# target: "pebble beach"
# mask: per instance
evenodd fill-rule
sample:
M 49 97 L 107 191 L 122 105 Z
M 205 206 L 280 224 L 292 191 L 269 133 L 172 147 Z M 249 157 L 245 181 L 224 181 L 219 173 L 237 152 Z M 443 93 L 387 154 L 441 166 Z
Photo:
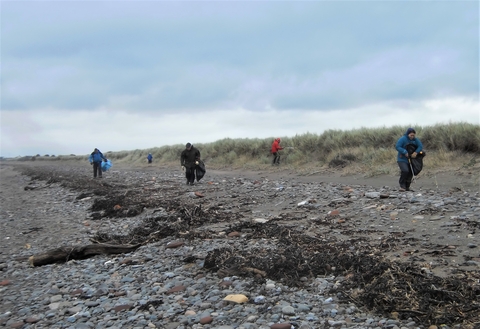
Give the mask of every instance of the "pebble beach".
M 345 302 L 344 296 L 335 289 L 348 279 L 345 275 L 327 274 L 299 278 L 299 285 L 290 286 L 266 277 L 261 283 L 253 276 L 224 275 L 204 269 L 205 259 L 212 250 L 224 248 L 246 252 L 260 248 L 275 251 L 279 242 L 275 239 L 245 239 L 248 232 L 226 233 L 225 224 L 216 225 L 212 238 L 192 240 L 167 237 L 146 244 L 127 254 L 103 255 L 34 267 L 29 262 L 29 257 L 62 246 L 91 244 L 92 237 L 99 232 L 125 234 L 159 209 L 146 209 L 134 217 L 93 219 L 91 208 L 96 196 L 79 197 L 80 191 L 70 189 L 57 182 L 52 183 L 22 174 L 11 165 L 1 165 L 0 224 L 2 228 L 0 262 L 0 325 L 9 328 L 207 328 L 230 329 L 388 328 L 392 329 L 435 328 L 479 328 L 474 324 L 462 322 L 447 324 L 420 323 L 413 317 L 403 318 L 397 313 L 377 314 L 359 305 Z M 199 202 L 193 192 L 200 192 L 204 203 L 222 204 L 219 211 L 244 213 L 243 220 L 274 219 L 280 224 L 290 225 L 293 211 L 306 214 L 295 225 L 306 231 L 322 230 L 319 221 L 330 218 L 335 224 L 347 222 L 354 226 L 379 230 L 374 239 L 393 232 L 406 231 L 414 225 L 419 247 L 405 247 L 403 251 L 443 246 L 455 251 L 449 255 L 425 260 L 431 275 L 449 276 L 460 270 L 479 273 L 480 267 L 479 239 L 473 223 L 480 224 L 480 196 L 474 185 L 469 188 L 422 189 L 409 193 L 399 193 L 394 186 L 378 186 L 317 182 L 296 182 L 294 178 L 273 179 L 240 177 L 210 177 L 193 187 L 184 186 L 184 179 L 180 173 L 167 170 L 144 171 L 137 169 L 105 172 L 104 184 L 121 181 L 128 186 L 131 181 L 146 187 L 157 186 L 156 193 L 162 193 L 162 187 L 167 187 L 170 194 L 173 188 L 178 199 Z M 91 179 L 89 168 L 78 168 L 75 173 Z M 402 251 L 395 250 L 387 256 L 393 259 L 403 257 Z M 255 194 L 259 195 L 255 202 L 246 203 L 241 200 Z

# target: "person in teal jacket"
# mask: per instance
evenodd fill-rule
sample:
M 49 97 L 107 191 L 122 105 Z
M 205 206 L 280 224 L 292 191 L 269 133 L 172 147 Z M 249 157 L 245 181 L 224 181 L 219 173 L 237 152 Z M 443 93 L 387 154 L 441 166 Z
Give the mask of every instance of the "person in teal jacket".
M 423 146 L 420 140 L 416 136 L 416 131 L 412 128 L 408 128 L 405 134 L 401 137 L 398 140 L 395 147 L 398 152 L 397 157 L 397 162 L 399 166 L 401 172 L 399 180 L 400 187 L 400 191 L 409 191 L 413 175 L 409 161 L 410 161 L 410 158 L 416 158 L 419 153 L 423 150 Z M 415 145 L 415 151 L 410 155 L 406 148 L 410 144 Z
M 101 170 L 102 164 L 102 160 L 107 160 L 107 159 L 96 147 L 93 152 L 90 154 L 89 159 L 90 164 L 93 165 L 93 170 L 94 178 L 96 178 L 98 172 L 98 177 L 102 179 L 102 168 Z

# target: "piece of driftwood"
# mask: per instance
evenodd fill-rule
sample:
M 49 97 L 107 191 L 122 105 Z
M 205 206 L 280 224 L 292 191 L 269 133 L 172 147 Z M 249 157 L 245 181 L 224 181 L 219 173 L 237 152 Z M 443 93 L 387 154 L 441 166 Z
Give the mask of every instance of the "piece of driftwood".
M 60 262 L 65 262 L 74 259 L 85 259 L 96 255 L 105 254 L 119 254 L 131 252 L 137 249 L 141 244 L 131 245 L 123 245 L 101 244 L 90 244 L 92 245 L 78 246 L 62 247 L 48 251 L 47 252 L 29 257 L 29 263 L 33 266 L 40 266 Z
M 45 188 L 50 186 L 53 184 L 46 184 L 48 185 L 40 186 L 26 186 L 25 185 L 24 190 L 31 190 Z

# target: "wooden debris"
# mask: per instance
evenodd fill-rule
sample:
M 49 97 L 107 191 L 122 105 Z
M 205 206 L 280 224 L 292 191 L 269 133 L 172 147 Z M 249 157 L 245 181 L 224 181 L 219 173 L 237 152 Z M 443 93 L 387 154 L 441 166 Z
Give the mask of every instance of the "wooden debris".
M 91 245 L 71 247 L 63 247 L 51 250 L 44 253 L 32 256 L 28 259 L 31 266 L 40 266 L 60 262 L 65 262 L 71 260 L 85 259 L 96 255 L 105 254 L 119 254 L 132 252 L 137 249 L 140 245 L 121 245 L 99 244 L 91 244 Z

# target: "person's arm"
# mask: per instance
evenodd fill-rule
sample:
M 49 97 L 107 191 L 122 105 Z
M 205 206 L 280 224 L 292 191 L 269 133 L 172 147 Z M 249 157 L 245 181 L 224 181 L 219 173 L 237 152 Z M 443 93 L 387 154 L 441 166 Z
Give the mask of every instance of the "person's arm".
M 185 151 L 182 151 L 180 159 L 180 163 L 182 167 L 184 166 L 185 158 Z
M 415 138 L 417 145 L 417 149 L 414 151 L 417 153 L 421 152 L 423 149 L 423 145 L 419 139 L 417 138 Z
M 403 135 L 397 142 L 395 147 L 397 151 L 407 157 L 408 157 L 408 153 L 406 149 L 404 148 L 405 144 L 404 139 L 405 139 Z

